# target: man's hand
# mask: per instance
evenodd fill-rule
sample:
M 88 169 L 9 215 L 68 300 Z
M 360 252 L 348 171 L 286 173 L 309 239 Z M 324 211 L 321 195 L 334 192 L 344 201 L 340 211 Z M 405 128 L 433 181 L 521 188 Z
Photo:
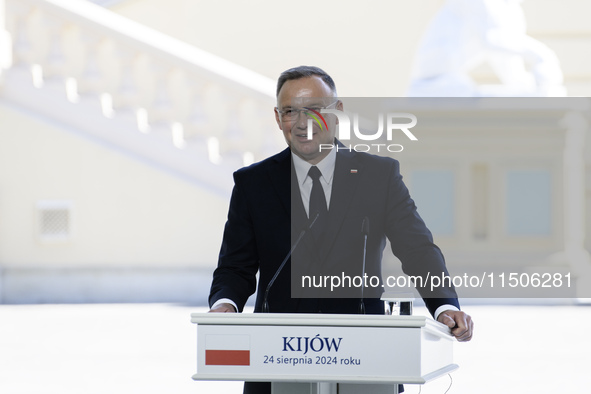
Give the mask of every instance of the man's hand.
M 446 310 L 439 314 L 437 320 L 442 323 L 450 327 L 452 335 L 459 341 L 470 341 L 472 337 L 473 332 L 474 324 L 470 316 L 464 312 L 460 311 Z
M 209 309 L 209 313 L 235 313 L 237 312 L 233 305 L 228 303 L 221 303 L 214 308 L 210 310 Z

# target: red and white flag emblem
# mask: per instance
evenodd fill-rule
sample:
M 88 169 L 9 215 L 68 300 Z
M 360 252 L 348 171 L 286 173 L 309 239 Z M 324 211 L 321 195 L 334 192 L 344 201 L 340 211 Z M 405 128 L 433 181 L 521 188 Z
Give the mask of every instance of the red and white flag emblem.
M 205 365 L 250 366 L 250 335 L 206 335 L 205 343 Z

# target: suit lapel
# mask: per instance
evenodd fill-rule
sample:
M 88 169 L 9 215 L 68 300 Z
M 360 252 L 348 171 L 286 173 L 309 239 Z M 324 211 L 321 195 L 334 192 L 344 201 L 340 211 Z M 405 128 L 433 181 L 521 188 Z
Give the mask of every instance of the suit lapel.
M 304 229 L 308 222 L 306 213 L 303 205 L 295 171 L 292 163 L 291 152 L 288 148 L 276 156 L 274 165 L 270 167 L 268 171 L 271 182 L 286 212 L 290 219 L 292 236 L 291 242 L 293 243 L 301 230 Z
M 308 220 L 301 197 L 300 191 L 292 161 L 291 152 L 288 148 L 276 156 L 274 165 L 270 167 L 268 171 L 271 182 L 280 199 L 290 223 L 290 246 L 294 244 L 301 231 L 308 226 Z M 310 264 L 313 264 L 314 257 L 305 253 L 315 248 L 310 234 L 306 234 L 299 245 L 298 250 L 292 257 L 285 268 L 288 272 L 292 270 L 292 264 L 294 261 L 299 265 L 297 272 L 303 273 L 308 272 Z M 300 299 L 296 297 L 295 304 L 295 310 L 299 310 Z M 270 231 L 280 231 L 280 229 L 270 229 Z M 291 283 L 289 285 L 291 289 Z
M 280 201 L 289 216 L 291 213 L 291 207 L 290 184 L 289 177 L 291 165 L 291 155 L 289 149 L 286 149 L 275 156 L 273 165 L 269 167 L 268 172 L 273 187 L 278 195 Z
M 329 211 L 328 224 L 323 244 L 321 248 L 321 260 L 323 262 L 332 247 L 339 232 L 352 200 L 356 193 L 358 188 L 359 180 L 358 172 L 362 170 L 355 156 L 355 153 L 347 150 L 341 150 L 337 154 Z

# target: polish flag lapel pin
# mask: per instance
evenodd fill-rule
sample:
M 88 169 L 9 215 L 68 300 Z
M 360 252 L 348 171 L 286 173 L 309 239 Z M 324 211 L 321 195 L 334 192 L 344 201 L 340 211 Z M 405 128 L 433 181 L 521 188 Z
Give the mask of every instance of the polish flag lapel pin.
M 350 172 L 352 174 L 357 174 L 358 172 L 358 170 L 356 169 L 351 169 Z

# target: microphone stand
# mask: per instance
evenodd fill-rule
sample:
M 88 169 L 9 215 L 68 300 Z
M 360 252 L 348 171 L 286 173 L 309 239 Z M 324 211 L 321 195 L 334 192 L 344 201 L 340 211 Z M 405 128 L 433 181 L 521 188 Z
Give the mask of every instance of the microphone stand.
M 362 232 L 364 235 L 363 258 L 362 271 L 362 277 L 361 296 L 358 310 L 359 314 L 365 314 L 366 312 L 364 301 L 365 274 L 366 270 L 366 260 L 367 246 L 367 242 L 369 231 L 369 217 L 364 217 L 362 224 Z
M 310 223 L 308 227 L 301 231 L 297 239 L 286 256 L 270 281 L 267 286 L 264 295 L 262 309 L 262 313 L 269 313 L 268 297 L 270 289 L 281 271 L 305 234 L 309 230 L 313 227 L 321 213 L 316 212 Z

